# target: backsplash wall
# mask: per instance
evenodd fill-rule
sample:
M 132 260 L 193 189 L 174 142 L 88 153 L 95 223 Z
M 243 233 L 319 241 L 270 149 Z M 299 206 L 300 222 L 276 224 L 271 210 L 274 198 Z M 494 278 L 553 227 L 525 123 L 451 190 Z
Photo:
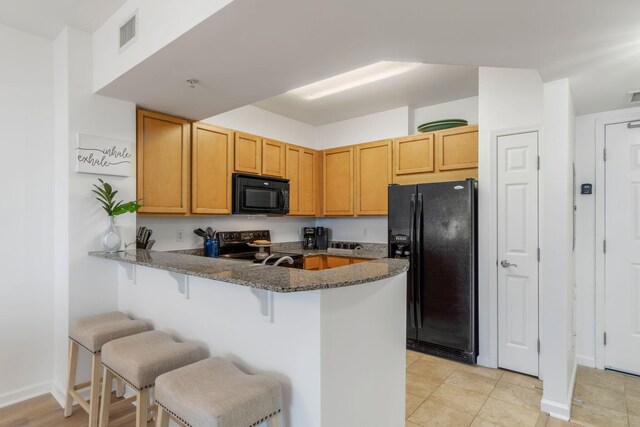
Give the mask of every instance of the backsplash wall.
M 202 243 L 202 239 L 194 234 L 193 230 L 197 228 L 204 228 L 208 226 L 221 231 L 236 231 L 264 229 L 270 230 L 272 241 L 278 243 L 302 240 L 301 229 L 306 226 L 323 226 L 331 229 L 330 240 L 376 243 L 387 243 L 387 217 L 333 218 L 307 218 L 252 216 L 241 215 L 225 216 L 201 216 L 179 217 L 137 215 L 137 227 L 143 226 L 154 230 L 151 238 L 156 240 L 153 250 L 170 250 L 199 248 Z M 183 238 L 181 242 L 177 241 L 178 230 L 182 230 Z
M 271 231 L 271 238 L 273 242 L 285 242 L 302 240 L 301 228 L 307 226 L 315 226 L 315 218 L 297 218 L 237 215 L 219 216 L 201 216 L 179 217 L 137 215 L 137 227 L 143 226 L 154 230 L 151 238 L 157 240 L 152 250 L 190 249 L 200 247 L 203 239 L 194 234 L 193 230 L 197 228 L 205 228 L 209 226 L 219 231 L 237 231 L 266 229 Z M 183 242 L 177 242 L 178 229 L 183 231 Z

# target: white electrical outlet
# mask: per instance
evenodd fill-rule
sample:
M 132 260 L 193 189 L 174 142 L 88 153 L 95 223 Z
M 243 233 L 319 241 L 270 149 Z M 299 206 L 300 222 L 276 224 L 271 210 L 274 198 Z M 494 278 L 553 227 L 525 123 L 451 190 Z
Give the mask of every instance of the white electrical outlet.
M 367 229 L 365 226 L 363 229 L 363 236 L 367 236 Z
M 177 233 L 176 242 L 183 242 L 184 236 L 184 231 L 182 230 L 177 230 Z

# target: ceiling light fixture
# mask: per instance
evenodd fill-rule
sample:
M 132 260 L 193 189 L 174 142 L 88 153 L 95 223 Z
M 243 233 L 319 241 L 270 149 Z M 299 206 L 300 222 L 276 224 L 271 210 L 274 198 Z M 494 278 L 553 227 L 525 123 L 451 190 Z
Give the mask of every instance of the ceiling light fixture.
M 421 63 L 384 61 L 375 63 L 325 79 L 287 92 L 307 100 L 314 100 L 377 81 L 407 72 L 421 65 Z

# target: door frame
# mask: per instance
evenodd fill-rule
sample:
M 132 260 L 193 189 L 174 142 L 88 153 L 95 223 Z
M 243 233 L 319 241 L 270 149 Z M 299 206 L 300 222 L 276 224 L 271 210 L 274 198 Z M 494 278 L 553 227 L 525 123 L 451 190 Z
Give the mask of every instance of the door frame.
M 605 179 L 606 172 L 604 154 L 607 126 L 640 120 L 640 112 L 626 113 L 617 113 L 607 117 L 595 119 L 595 173 L 596 177 L 595 188 L 595 221 L 596 225 L 595 250 L 595 360 L 596 369 L 605 369 L 606 355 L 604 341 L 606 308 L 605 299 L 606 278 L 605 255 L 603 251 L 603 243 L 606 237 L 606 223 L 605 219 L 606 211 L 605 198 L 606 194 Z
M 543 160 L 543 130 L 542 125 L 529 126 L 497 130 L 490 133 L 491 170 L 490 175 L 490 204 L 491 208 L 489 222 L 489 252 L 490 256 L 487 261 L 492 263 L 489 269 L 489 280 L 487 288 L 489 306 L 484 308 L 488 310 L 489 318 L 489 357 L 479 358 L 486 366 L 497 368 L 499 355 L 498 326 L 498 205 L 497 189 L 498 183 L 498 138 L 506 136 L 537 132 L 538 136 L 538 154 Z M 542 181 L 543 168 L 538 169 L 538 244 L 541 249 L 543 245 L 541 232 L 543 220 L 541 215 L 543 199 L 542 194 L 543 190 Z M 542 342 L 542 331 L 540 327 L 540 312 L 542 297 L 542 287 L 540 283 L 543 267 L 541 260 L 538 264 L 538 339 Z M 542 379 L 543 372 L 539 354 L 538 359 L 538 377 Z M 479 298 L 481 293 L 479 288 Z

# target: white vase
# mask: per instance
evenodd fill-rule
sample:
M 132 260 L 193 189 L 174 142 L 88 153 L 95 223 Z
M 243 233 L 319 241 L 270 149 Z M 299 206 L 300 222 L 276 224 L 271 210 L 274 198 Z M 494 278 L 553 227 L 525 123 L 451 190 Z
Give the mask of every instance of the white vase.
M 121 242 L 121 238 L 115 225 L 115 216 L 108 216 L 108 227 L 106 231 L 101 240 L 104 251 L 109 252 L 117 252 L 120 248 Z

